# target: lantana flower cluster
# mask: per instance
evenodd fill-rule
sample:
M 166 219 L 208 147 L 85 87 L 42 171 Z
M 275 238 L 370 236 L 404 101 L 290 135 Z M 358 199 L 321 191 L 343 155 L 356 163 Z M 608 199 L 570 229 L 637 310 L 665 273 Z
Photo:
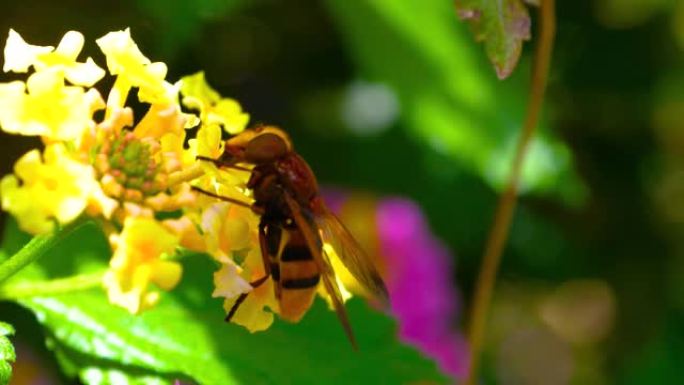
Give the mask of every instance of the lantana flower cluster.
M 254 331 L 268 328 L 278 310 L 270 281 L 254 290 L 249 283 L 264 274 L 256 233 L 258 218 L 248 209 L 198 194 L 190 186 L 195 185 L 224 196 L 249 201 L 249 192 L 244 186 L 250 172 L 220 169 L 210 162 L 198 161 L 197 156 L 218 158 L 223 150 L 222 136 L 242 132 L 250 119 L 235 100 L 224 98 L 208 85 L 202 72 L 171 82 L 167 80 L 167 65 L 151 61 L 139 50 L 128 29 L 109 33 L 96 41 L 104 57 L 105 67 L 92 58 L 79 59 L 85 40 L 81 32 L 67 32 L 56 47 L 29 45 L 17 32 L 10 30 L 4 52 L 3 71 L 25 79 L 0 84 L 0 128 L 7 133 L 39 137 L 43 146 L 27 152 L 14 164 L 14 173 L 1 178 L 0 189 L 3 209 L 15 217 L 21 229 L 32 234 L 42 234 L 85 216 L 98 221 L 108 236 L 113 252 L 103 283 L 110 302 L 137 314 L 160 301 L 160 292 L 174 288 L 182 278 L 182 267 L 177 258 L 187 250 L 202 252 L 214 258 L 220 266 L 214 276 L 215 296 L 225 297 L 224 308 L 229 309 L 240 294 L 251 292 L 232 320 Z M 101 83 L 113 84 L 106 94 L 95 86 Z M 127 105 L 136 99 L 140 102 L 133 108 Z

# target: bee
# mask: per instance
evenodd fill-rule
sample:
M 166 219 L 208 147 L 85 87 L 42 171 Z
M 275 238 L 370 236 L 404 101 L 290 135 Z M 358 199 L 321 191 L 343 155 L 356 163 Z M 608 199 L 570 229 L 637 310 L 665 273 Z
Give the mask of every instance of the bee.
M 271 278 L 274 283 L 275 296 L 280 306 L 280 317 L 291 322 L 299 321 L 311 305 L 315 297 L 318 285 L 322 284 L 331 299 L 333 307 L 352 346 L 357 349 L 357 344 L 345 309 L 330 258 L 323 247 L 326 243 L 332 246 L 340 260 L 366 291 L 385 305 L 388 301 L 388 291 L 377 269 L 347 229 L 333 213 L 327 208 L 320 195 L 316 178 L 306 161 L 294 151 L 290 138 L 282 129 L 272 126 L 260 126 L 243 132 L 226 140 L 223 154 L 217 159 L 202 157 L 197 159 L 214 162 L 219 167 L 251 171 L 246 187 L 252 191 L 254 203 L 247 203 L 194 187 L 197 191 L 213 197 L 247 207 L 260 216 L 258 228 L 259 244 L 263 260 L 265 276 L 250 283 L 255 289 Z M 250 293 L 240 295 L 226 316 L 226 321 L 230 321 L 240 305 Z

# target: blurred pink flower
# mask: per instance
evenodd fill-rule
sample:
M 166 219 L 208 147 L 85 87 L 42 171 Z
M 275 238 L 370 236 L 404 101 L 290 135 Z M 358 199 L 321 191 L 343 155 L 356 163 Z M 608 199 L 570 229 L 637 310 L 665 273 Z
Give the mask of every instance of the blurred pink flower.
M 398 322 L 400 338 L 436 361 L 443 372 L 456 378 L 465 377 L 468 361 L 467 348 L 464 338 L 455 328 L 458 324 L 460 299 L 453 282 L 453 257 L 442 243 L 432 234 L 420 208 L 410 200 L 396 197 L 383 198 L 375 201 L 374 212 L 356 212 L 348 207 L 369 207 L 365 204 L 355 205 L 354 199 L 368 199 L 334 190 L 324 194 L 331 209 L 339 213 L 343 221 L 373 223 L 375 228 L 367 230 L 375 233 L 374 243 L 380 258 L 379 265 L 384 266 L 384 277 L 391 297 L 391 312 Z M 353 221 L 352 216 L 367 216 L 368 221 Z M 362 243 L 368 237 L 358 237 Z

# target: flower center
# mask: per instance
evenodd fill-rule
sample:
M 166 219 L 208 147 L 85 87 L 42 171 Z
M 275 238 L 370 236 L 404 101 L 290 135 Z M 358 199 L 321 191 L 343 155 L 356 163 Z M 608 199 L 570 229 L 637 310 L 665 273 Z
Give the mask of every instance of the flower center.
M 142 141 L 129 131 L 123 131 L 101 146 L 98 158 L 107 160 L 102 164 L 95 165 L 101 175 L 110 175 L 122 189 L 125 198 L 134 200 L 157 194 L 160 190 L 157 180 L 157 173 L 159 166 L 154 159 L 154 143 Z

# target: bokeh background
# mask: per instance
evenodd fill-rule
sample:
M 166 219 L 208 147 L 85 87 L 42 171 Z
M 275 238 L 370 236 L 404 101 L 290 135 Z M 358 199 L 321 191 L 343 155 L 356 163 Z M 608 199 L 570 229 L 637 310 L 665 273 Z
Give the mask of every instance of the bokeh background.
M 462 330 L 497 196 L 504 181 L 524 112 L 533 44 L 526 44 L 519 66 L 510 78 L 499 82 L 484 53 L 447 0 L 404 2 L 393 0 L 326 1 L 300 0 L 142 0 L 138 1 L 26 0 L 3 2 L 0 18 L 0 34 L 14 27 L 29 43 L 53 46 L 68 29 L 80 30 L 89 42 L 110 31 L 130 27 L 134 38 L 148 57 L 168 64 L 170 80 L 204 69 L 209 82 L 224 95 L 238 99 L 255 123 L 277 124 L 290 131 L 297 149 L 310 163 L 323 185 L 351 192 L 350 198 L 399 196 L 416 203 L 432 231 L 454 258 L 451 269 L 460 315 L 452 324 L 455 331 Z M 524 176 L 522 194 L 503 261 L 492 310 L 484 362 L 486 384 L 684 384 L 684 176 L 684 2 L 677 0 L 558 1 L 558 30 L 540 136 L 534 141 Z M 20 357 L 13 384 L 67 383 L 46 351 L 35 319 L 18 307 L 0 303 L 0 314 L 17 325 Z M 0 171 L 10 173 L 13 162 L 36 142 L 1 134 Z M 95 44 L 88 44 L 83 54 L 102 59 Z

